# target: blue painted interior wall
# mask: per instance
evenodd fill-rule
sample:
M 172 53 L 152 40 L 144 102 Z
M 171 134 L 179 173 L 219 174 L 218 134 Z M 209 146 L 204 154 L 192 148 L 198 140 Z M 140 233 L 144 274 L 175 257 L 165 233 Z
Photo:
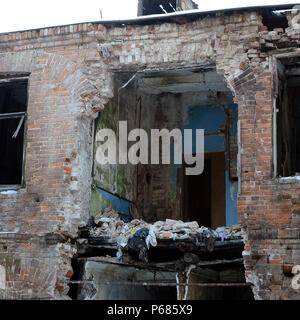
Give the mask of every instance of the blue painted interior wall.
M 226 201 L 226 225 L 229 226 L 238 223 L 237 204 L 237 183 L 229 180 L 229 164 L 225 150 L 225 139 L 224 135 L 215 134 L 221 126 L 222 127 L 225 121 L 226 115 L 222 106 L 218 105 L 206 105 L 202 106 L 190 106 L 188 110 L 188 117 L 189 123 L 182 127 L 182 135 L 184 129 L 193 129 L 193 153 L 196 153 L 196 148 L 195 129 L 204 129 L 206 134 L 212 134 L 204 137 L 204 149 L 206 153 L 211 152 L 225 152 L 226 166 L 225 179 L 225 183 L 226 193 L 225 197 Z M 177 169 L 181 167 L 181 165 L 173 165 L 171 169 L 172 184 L 173 192 L 176 188 L 177 174 Z M 238 108 L 236 104 L 232 104 L 228 106 L 233 112 L 236 122 L 238 117 Z M 231 135 L 236 136 L 237 132 L 234 125 L 231 131 Z M 172 146 L 171 155 L 173 155 L 174 150 Z
M 99 188 L 95 187 L 95 189 L 103 195 L 107 200 L 111 202 L 112 208 L 113 209 L 118 212 L 125 214 L 129 216 L 130 214 L 130 210 L 129 208 L 131 204 L 130 203 L 130 202 L 123 199 L 122 199 L 116 195 L 114 195 L 110 193 Z
M 224 124 L 225 120 L 225 113 L 222 107 L 217 105 L 211 105 L 207 106 L 190 106 L 188 109 L 189 120 L 189 124 L 182 127 L 182 130 L 187 129 L 193 129 L 193 133 L 197 129 L 204 129 L 206 134 L 210 134 L 214 133 Z M 224 140 L 223 136 L 216 135 L 205 136 L 204 143 L 205 141 L 205 152 L 220 152 L 224 151 Z M 193 139 L 193 153 L 197 152 L 196 151 L 196 141 L 197 140 Z
M 204 140 L 205 144 L 205 152 L 225 152 L 226 165 L 225 180 L 226 196 L 225 194 L 226 202 L 226 225 L 228 226 L 238 223 L 237 207 L 237 182 L 231 182 L 229 178 L 229 171 L 228 169 L 229 165 L 226 152 L 225 151 L 225 140 L 223 135 L 214 134 L 224 124 L 226 115 L 221 105 L 208 105 L 206 106 L 190 106 L 188 109 L 188 119 L 189 123 L 181 128 L 182 130 L 182 135 L 184 129 L 192 129 L 195 134 L 195 129 L 204 129 L 206 134 L 212 134 L 208 136 L 205 136 Z M 97 188 L 98 191 L 108 200 L 112 203 L 112 208 L 117 211 L 129 215 L 129 208 L 130 204 L 128 201 L 121 199 L 117 196 Z M 171 187 L 173 196 L 176 192 L 177 170 L 182 165 L 174 165 L 171 166 Z M 233 113 L 237 122 L 238 109 L 236 104 L 228 105 L 233 112 Z M 194 135 L 193 138 L 193 153 L 196 153 L 196 140 Z M 234 125 L 230 133 L 234 136 L 236 136 L 236 128 Z M 173 155 L 174 149 L 172 145 L 171 150 L 171 164 L 174 158 Z

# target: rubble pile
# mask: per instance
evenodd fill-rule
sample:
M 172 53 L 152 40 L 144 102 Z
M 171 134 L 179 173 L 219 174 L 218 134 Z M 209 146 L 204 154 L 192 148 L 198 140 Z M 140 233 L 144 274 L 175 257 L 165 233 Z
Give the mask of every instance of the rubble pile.
M 216 240 L 234 239 L 242 237 L 242 231 L 239 225 L 235 225 L 230 227 L 220 227 L 215 230 L 202 226 L 200 228 L 196 221 L 190 222 L 185 222 L 178 220 L 167 219 L 164 221 L 158 221 L 153 224 L 148 223 L 142 220 L 132 218 L 119 213 L 111 209 L 106 209 L 94 220 L 94 225 L 89 231 L 90 237 L 106 239 L 117 243 L 118 250 L 117 255 L 117 259 L 122 259 L 123 255 L 123 250 L 127 250 L 131 255 L 136 256 L 137 260 L 148 262 L 148 253 L 150 246 L 157 247 L 157 240 L 185 240 L 202 241 L 208 243 L 208 248 L 210 243 Z
M 226 239 L 241 237 L 243 233 L 239 225 L 235 225 L 228 227 L 220 227 L 215 230 L 202 226 L 200 227 L 196 221 L 190 222 L 185 222 L 178 220 L 167 219 L 164 221 L 158 221 L 153 224 L 148 223 L 142 220 L 134 219 L 128 222 L 124 222 L 121 218 L 118 212 L 117 212 L 112 209 L 105 209 L 95 221 L 96 226 L 90 230 L 90 237 L 107 237 L 117 241 L 119 243 L 127 243 L 128 239 L 137 231 L 144 228 L 150 231 L 152 238 L 161 239 L 183 240 L 191 238 L 200 237 L 205 238 L 212 237 L 216 239 L 220 238 L 223 242 Z

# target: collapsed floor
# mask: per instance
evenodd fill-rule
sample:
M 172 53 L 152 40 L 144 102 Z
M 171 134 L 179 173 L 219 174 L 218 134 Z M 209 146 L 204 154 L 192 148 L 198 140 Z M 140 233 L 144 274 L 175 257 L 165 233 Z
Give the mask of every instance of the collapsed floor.
M 242 254 L 244 245 L 242 237 L 243 233 L 239 225 L 228 227 L 220 227 L 215 230 L 205 227 L 199 227 L 197 222 L 185 222 L 168 219 L 151 224 L 141 220 L 125 217 L 112 209 L 105 209 L 95 222 L 92 218 L 89 227 L 82 229 L 80 237 L 77 241 L 78 254 L 73 261 L 73 267 L 76 271 L 71 279 L 69 296 L 75 299 L 177 299 L 253 299 L 250 284 L 245 282 Z

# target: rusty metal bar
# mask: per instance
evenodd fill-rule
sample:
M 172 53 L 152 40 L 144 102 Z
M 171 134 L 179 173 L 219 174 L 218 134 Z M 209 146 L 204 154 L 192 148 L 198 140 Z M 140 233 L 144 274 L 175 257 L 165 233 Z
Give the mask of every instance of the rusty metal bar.
M 20 120 L 17 128 L 15 132 L 12 137 L 14 139 L 16 139 L 23 123 L 25 118 L 25 116 L 23 116 Z
M 251 286 L 254 284 L 250 283 L 177 283 L 157 282 L 158 283 L 150 282 L 138 282 L 116 281 L 110 281 L 96 282 L 87 280 L 87 281 L 82 280 L 76 281 L 77 280 L 72 280 L 67 283 L 74 284 L 79 284 L 90 283 L 100 285 L 122 285 L 143 286 L 153 286 L 170 287 L 175 286 L 173 287 L 182 286 L 188 286 L 209 287 L 236 287 Z
M 4 113 L 0 114 L 0 118 L 1 120 L 8 119 L 19 118 L 24 117 L 26 116 L 26 112 L 16 112 L 12 113 Z

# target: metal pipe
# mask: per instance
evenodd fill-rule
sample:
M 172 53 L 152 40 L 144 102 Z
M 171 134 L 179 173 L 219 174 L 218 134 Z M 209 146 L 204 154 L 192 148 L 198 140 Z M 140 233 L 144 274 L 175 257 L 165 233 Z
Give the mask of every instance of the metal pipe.
M 15 118 L 19 118 L 25 116 L 26 116 L 26 112 L 17 112 L 13 113 L 6 113 L 0 114 L 0 119 L 6 119 Z
M 23 116 L 20 120 L 17 128 L 15 132 L 12 137 L 14 139 L 16 139 L 23 123 L 25 118 L 25 116 Z
M 254 284 L 250 283 L 174 283 L 160 282 L 156 283 L 152 282 L 141 282 L 115 281 L 111 282 L 111 281 L 96 282 L 87 280 L 88 281 L 81 280 L 75 281 L 77 280 L 72 280 L 67 283 L 74 284 L 80 284 L 89 283 L 99 285 L 121 285 L 142 286 L 151 286 L 168 287 L 187 286 L 208 287 L 236 287 L 251 286 Z

